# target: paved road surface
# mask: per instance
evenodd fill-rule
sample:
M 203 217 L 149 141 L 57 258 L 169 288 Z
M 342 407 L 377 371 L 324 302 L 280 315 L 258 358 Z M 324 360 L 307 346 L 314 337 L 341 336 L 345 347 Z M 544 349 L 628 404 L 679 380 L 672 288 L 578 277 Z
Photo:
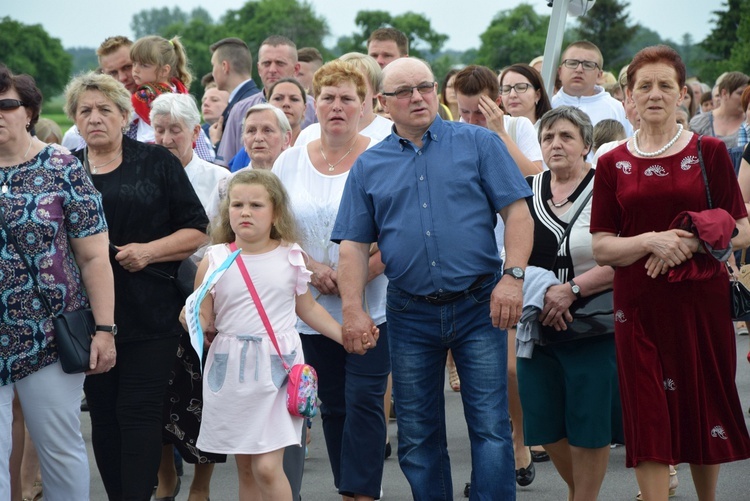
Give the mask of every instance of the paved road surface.
M 464 484 L 470 477 L 470 453 L 460 394 L 453 391 L 445 384 L 448 443 L 451 456 L 454 487 L 454 499 L 461 501 Z M 340 499 L 334 489 L 319 419 L 315 418 L 313 429 L 313 438 L 310 450 L 310 457 L 306 462 L 302 493 L 304 501 L 324 501 Z M 625 456 L 623 447 L 618 447 L 612 451 L 607 472 L 599 499 L 606 501 L 633 500 L 638 490 L 633 471 L 624 467 Z M 528 487 L 518 488 L 517 499 L 521 501 L 566 500 L 566 486 L 555 471 L 551 462 L 536 464 L 536 480 Z M 723 501 L 750 501 L 750 460 L 728 464 L 722 467 L 717 498 Z M 386 461 L 383 481 L 384 501 L 405 501 L 411 499 L 409 486 L 399 467 L 395 457 L 396 431 L 395 421 L 390 421 L 389 434 L 394 447 L 394 455 Z M 213 501 L 231 501 L 237 499 L 238 486 L 234 461 L 230 458 L 226 465 L 217 465 L 212 482 L 211 497 Z M 747 361 L 748 336 L 737 337 L 738 355 L 738 387 L 745 411 L 750 407 L 750 365 Z M 84 436 L 89 446 L 89 457 L 91 465 L 91 499 L 97 501 L 107 499 L 97 471 L 90 445 L 90 421 L 86 413 L 82 418 Z M 688 465 L 680 465 L 678 469 L 679 487 L 674 501 L 685 501 L 697 499 L 690 477 Z M 188 488 L 192 475 L 192 466 L 186 465 L 183 480 L 183 491 L 178 495 L 177 500 L 186 500 Z M 750 428 L 750 415 L 746 414 L 746 422 Z

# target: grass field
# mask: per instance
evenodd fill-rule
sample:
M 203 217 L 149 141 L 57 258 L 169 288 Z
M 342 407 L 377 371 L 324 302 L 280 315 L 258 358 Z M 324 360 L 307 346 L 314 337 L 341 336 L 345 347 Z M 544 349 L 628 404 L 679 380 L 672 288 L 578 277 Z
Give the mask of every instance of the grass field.
M 64 99 L 62 95 L 53 98 L 48 101 L 43 102 L 41 117 L 48 118 L 56 122 L 64 133 L 74 124 L 63 111 Z

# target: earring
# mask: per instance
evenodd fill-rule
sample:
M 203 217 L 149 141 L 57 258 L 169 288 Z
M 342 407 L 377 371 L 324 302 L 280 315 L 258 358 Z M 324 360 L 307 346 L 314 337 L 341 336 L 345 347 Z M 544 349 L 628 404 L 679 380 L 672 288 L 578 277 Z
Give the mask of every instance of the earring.
M 30 122 L 31 121 L 27 122 L 26 127 L 27 132 L 29 129 L 30 131 Z

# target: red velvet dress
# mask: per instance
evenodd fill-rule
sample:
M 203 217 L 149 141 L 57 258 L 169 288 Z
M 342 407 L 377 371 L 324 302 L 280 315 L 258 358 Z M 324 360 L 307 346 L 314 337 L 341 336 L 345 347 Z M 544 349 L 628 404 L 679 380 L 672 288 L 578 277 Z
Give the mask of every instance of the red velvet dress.
M 645 274 L 645 257 L 630 265 L 617 268 L 614 281 L 615 334 L 626 446 L 626 466 L 632 467 L 643 461 L 666 463 L 714 464 L 750 458 L 750 441 L 735 383 L 736 347 L 730 314 L 728 277 L 723 267 L 720 274 L 707 280 L 669 283 L 665 274 L 653 280 Z M 684 210 L 699 211 L 709 209 L 697 152 L 697 136 L 693 136 L 687 147 L 675 155 L 651 159 L 635 157 L 624 144 L 603 156 L 597 164 L 590 231 L 606 232 L 628 237 L 652 231 L 665 231 L 679 212 Z M 714 207 L 723 208 L 737 220 L 747 215 L 728 153 L 723 143 L 715 138 L 703 137 L 702 148 Z

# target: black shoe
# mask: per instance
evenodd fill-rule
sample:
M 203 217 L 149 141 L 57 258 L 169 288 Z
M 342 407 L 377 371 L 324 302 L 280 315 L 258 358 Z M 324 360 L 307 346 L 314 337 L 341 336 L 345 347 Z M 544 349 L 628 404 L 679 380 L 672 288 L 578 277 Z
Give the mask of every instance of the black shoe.
M 530 485 L 534 481 L 535 477 L 535 468 L 533 459 L 526 468 L 522 468 L 515 470 L 516 479 L 517 485 L 524 487 Z
M 388 459 L 392 454 L 392 447 L 390 443 L 391 442 L 387 442 L 385 448 L 384 459 Z
M 89 405 L 88 405 L 86 397 L 84 396 L 81 401 L 80 410 L 82 412 L 88 412 L 89 410 Z
M 159 498 L 154 498 L 154 500 L 152 501 L 176 501 L 176 497 L 180 491 L 181 485 L 181 480 L 178 476 L 177 481 L 177 483 L 175 487 L 175 489 L 172 495 L 170 496 Z
M 548 462 L 551 459 L 546 451 L 537 451 L 531 450 L 531 457 L 533 462 L 536 463 Z
M 464 497 L 469 498 L 470 494 L 470 489 L 471 483 L 469 482 L 468 481 L 465 485 L 465 487 L 463 493 Z

